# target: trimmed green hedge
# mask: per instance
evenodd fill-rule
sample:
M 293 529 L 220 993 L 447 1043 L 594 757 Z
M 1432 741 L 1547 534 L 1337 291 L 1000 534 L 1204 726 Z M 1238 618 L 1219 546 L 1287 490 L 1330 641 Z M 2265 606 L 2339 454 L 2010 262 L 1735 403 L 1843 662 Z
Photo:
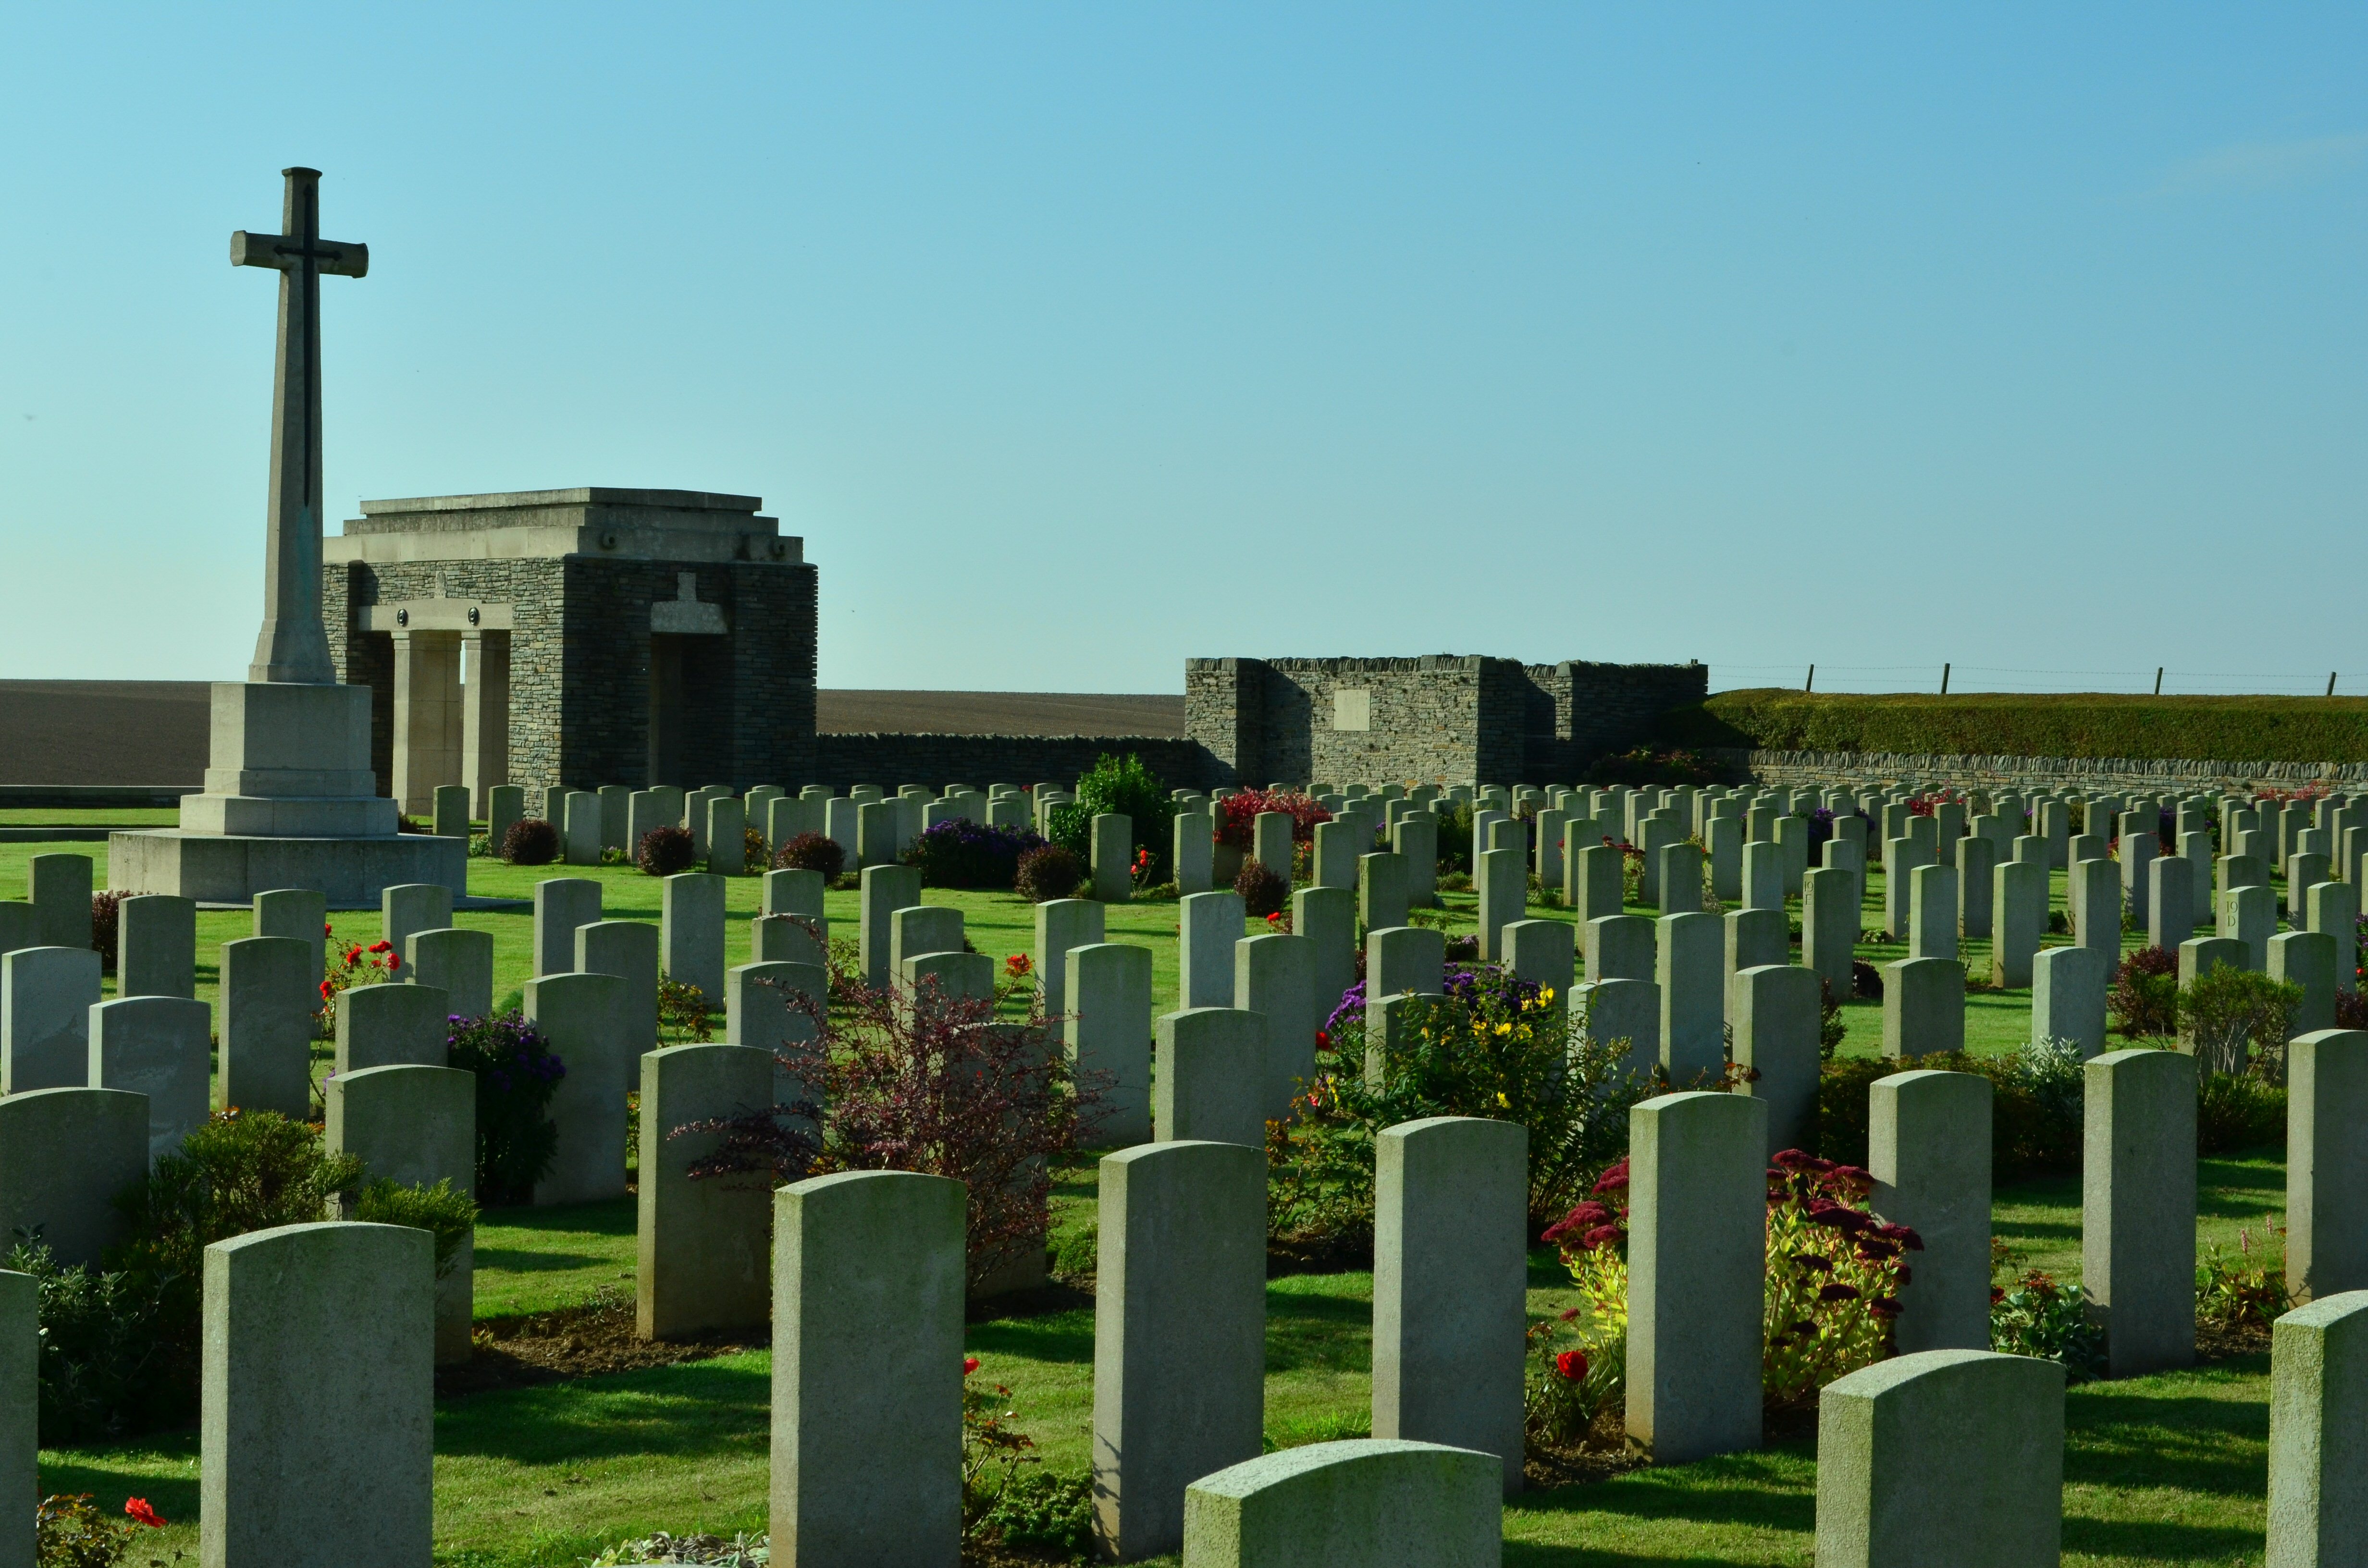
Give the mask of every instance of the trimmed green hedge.
M 2368 699 L 2256 696 L 2124 696 L 2106 694 L 1816 694 L 1763 687 L 1728 691 L 1664 715 L 1654 736 L 1657 744 L 1692 748 L 1725 747 L 1841 752 L 2324 763 L 2368 762 Z

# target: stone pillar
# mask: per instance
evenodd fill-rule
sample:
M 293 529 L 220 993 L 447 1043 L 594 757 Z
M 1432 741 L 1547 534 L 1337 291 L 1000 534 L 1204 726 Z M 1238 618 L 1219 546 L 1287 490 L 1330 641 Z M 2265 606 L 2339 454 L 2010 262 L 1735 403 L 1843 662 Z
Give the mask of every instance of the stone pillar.
M 2276 900 L 2272 890 L 2265 885 L 2246 884 L 2230 888 L 2225 896 L 2221 935 L 2242 942 L 2247 949 L 2246 967 L 2257 972 L 2267 972 L 2270 941 L 2276 933 Z
M 1266 1164 L 1261 1148 L 1198 1142 L 1149 1143 L 1106 1156 L 1100 1161 L 1092 1437 L 1096 1530 L 1104 1555 L 1126 1562 L 1181 1548 L 1188 1486 L 1224 1468 L 1258 1458 L 1263 1443 Z
M 728 795 L 712 799 L 707 805 L 708 823 L 705 869 L 716 875 L 735 876 L 746 871 L 746 810 L 743 801 Z
M 1123 813 L 1099 812 L 1091 819 L 1089 842 L 1091 880 L 1094 898 L 1106 904 L 1129 903 L 1132 897 L 1133 846 L 1132 819 Z M 1289 869 L 1287 861 L 1282 874 L 1288 883 Z
M 187 1136 L 206 1121 L 210 1109 L 211 1009 L 206 1004 L 186 997 L 150 995 L 120 998 L 89 1007 L 88 1085 L 139 1094 L 147 1097 L 149 1162 L 178 1151 Z
M 1988 938 L 1993 932 L 1994 873 L 1997 861 L 1997 841 L 1988 837 L 1970 836 L 1957 841 L 1954 871 L 1959 894 L 1958 924 L 1966 939 Z
M 1502 1506 L 1493 1457 L 1460 1449 L 1387 1439 L 1350 1439 L 1292 1448 L 1238 1463 L 1190 1483 L 1184 1504 L 1183 1560 L 1198 1568 L 1247 1568 L 1288 1564 L 1292 1568 L 1367 1568 L 1384 1563 L 1436 1564 L 1443 1568 L 1495 1568 L 1502 1551 Z
M 770 1051 L 746 1045 L 693 1044 L 650 1051 L 642 1061 L 635 1328 L 640 1338 L 660 1340 L 760 1326 L 767 1321 L 771 1211 L 769 1181 L 729 1176 L 692 1180 L 688 1168 L 717 1152 L 719 1134 L 674 1131 L 689 1124 L 763 1110 L 773 1104 L 774 1061 Z
M 812 1178 L 774 1192 L 772 1410 L 770 1511 L 773 1558 L 783 1568 L 829 1568 L 857 1562 L 954 1568 L 960 1558 L 965 1199 L 960 1182 L 912 1172 L 863 1171 Z
M 694 986 L 703 994 L 711 1010 L 722 1006 L 723 999 L 726 884 L 723 878 L 712 873 L 685 872 L 665 877 L 661 883 L 660 948 L 664 977 Z M 867 969 L 871 961 L 871 949 L 867 945 L 865 959 Z
M 1742 847 L 1741 896 L 1744 908 L 1782 910 L 1784 906 L 1782 850 L 1772 841 L 1748 842 Z
M 1725 1068 L 1723 977 L 1724 927 L 1719 916 L 1697 913 L 1662 916 L 1657 922 L 1656 981 L 1660 990 L 1662 1059 L 1673 1084 L 1687 1085 L 1702 1076 L 1717 1077 Z
M 602 919 L 602 886 L 597 880 L 575 878 L 556 878 L 541 880 L 534 885 L 532 976 L 570 972 L 574 970 L 576 927 Z
M 1367 930 L 1405 926 L 1410 905 L 1406 861 L 1397 853 L 1365 854 L 1358 862 L 1357 892 L 1358 919 Z
M 32 1568 L 36 1562 L 36 1517 L 40 1495 L 37 1468 L 38 1362 L 39 1358 L 38 1283 L 31 1275 L 0 1270 L 0 1564 L 7 1568 Z
M 541 1207 L 621 1196 L 626 1187 L 624 1155 L 628 1070 L 623 1041 L 624 982 L 609 975 L 572 973 L 541 976 L 525 983 L 523 1011 L 566 1068 L 548 1108 L 558 1131 L 557 1148 L 549 1172 L 535 1185 L 533 1202 Z
M 1162 1015 L 1157 1020 L 1153 1108 L 1155 1137 L 1163 1142 L 1190 1140 L 1237 1143 L 1263 1151 L 1267 1114 L 1267 1040 L 1269 1020 L 1260 1014 L 1230 1007 L 1197 1007 Z
M 860 905 L 860 952 L 866 984 L 876 990 L 886 990 L 896 975 L 891 954 L 892 920 L 894 910 L 918 905 L 922 899 L 918 869 L 895 864 L 867 867 L 861 874 Z
M 1847 1001 L 1853 994 L 1852 964 L 1859 926 L 1860 907 L 1855 875 L 1846 869 L 1829 866 L 1810 871 L 1804 877 L 1803 901 L 1803 964 L 1824 979 L 1837 1001 Z
M 2368 1210 L 2359 1199 L 2368 1189 L 2368 1031 L 2329 1030 L 2304 1033 L 2288 1049 L 2288 1144 L 2286 1172 L 2286 1278 L 2294 1300 L 2301 1302 L 2368 1289 Z
M 1958 956 L 1958 877 L 1953 866 L 1933 865 L 1918 866 L 1911 875 L 1908 947 L 1910 960 L 1933 959 L 1955 960 Z
M 461 639 L 464 669 L 461 775 L 474 810 L 491 819 L 493 812 L 492 790 L 507 783 L 507 749 L 509 661 L 509 632 L 468 632 Z M 499 849 L 499 835 L 495 835 L 495 848 Z
M 340 1074 L 384 1065 L 448 1065 L 450 994 L 433 986 L 397 983 L 351 987 L 337 994 L 335 1010 L 335 1071 Z
M 1621 979 L 1653 981 L 1657 973 L 1657 929 L 1655 922 L 1645 916 L 1603 915 L 1582 926 L 1586 969 L 1590 982 Z
M 2291 931 L 2273 936 L 2268 943 L 2268 974 L 2273 979 L 2294 983 L 2303 992 L 2290 1028 L 2294 1034 L 2331 1028 L 2335 1023 L 2335 938 L 2329 934 L 2307 931 Z
M 1188 896 L 1179 902 L 1178 1009 L 1230 1006 L 1233 994 L 1233 949 L 1244 935 L 1245 914 L 1242 897 L 1229 890 Z
M 416 931 L 404 944 L 403 971 L 408 983 L 446 992 L 452 1015 L 467 1018 L 484 1017 L 493 1011 L 494 937 L 488 931 L 450 927 Z
M 1264 1064 L 1259 1105 L 1261 1119 L 1287 1119 L 1292 1099 L 1305 1094 L 1315 1074 L 1315 1037 L 1330 1009 L 1319 1009 L 1315 985 L 1314 944 L 1297 935 L 1270 933 L 1236 941 L 1233 1009 L 1264 1018 Z
M 1909 1258 L 1912 1280 L 1898 1292 L 1905 1310 L 1894 1326 L 1902 1351 L 1986 1349 L 1989 1344 L 1990 1220 L 1992 1151 L 1992 1085 L 1979 1074 L 1915 1069 L 1877 1080 L 1870 1088 L 1869 1167 L 1877 1184 L 1872 1206 L 1884 1220 L 1916 1229 L 1926 1246 Z
M 1621 851 L 1615 846 L 1597 844 L 1565 856 L 1565 903 L 1572 908 L 1576 924 L 1585 927 L 1592 919 L 1622 914 L 1623 907 L 1623 876 Z
M 475 1085 L 473 1074 L 440 1066 L 394 1065 L 336 1074 L 324 1083 L 326 1151 L 360 1157 L 370 1179 L 384 1178 L 410 1187 L 449 1182 L 454 1192 L 475 1198 Z M 473 1236 L 463 1241 L 446 1273 L 435 1281 L 435 1358 L 439 1365 L 464 1362 L 472 1356 Z
M 2061 1558 L 2065 1370 L 2059 1363 L 1975 1350 L 1934 1348 L 1883 1360 L 1829 1383 L 1819 1396 L 1815 1553 L 1818 1568 L 2029 1568 Z
M 1444 934 L 1434 928 L 1406 926 L 1367 933 L 1367 995 L 1369 999 L 1403 993 L 1437 994 L 1444 992 Z
M 1494 849 L 1474 853 L 1474 869 L 1480 959 L 1490 962 L 1502 960 L 1502 931 L 1505 926 L 1524 917 L 1527 904 L 1526 857 L 1517 849 Z
M 1293 820 L 1288 812 L 1262 812 L 1253 818 L 1252 858 L 1265 865 L 1288 885 L 1292 882 L 1293 870 Z
M 1358 916 L 1355 895 L 1343 889 L 1307 888 L 1294 892 L 1292 903 L 1293 933 L 1309 940 L 1315 947 L 1315 981 L 1319 1027 L 1338 1009 L 1356 978 Z
M 1821 1056 L 1819 1040 L 1821 1019 L 1819 978 L 1808 969 L 1778 963 L 1747 968 L 1736 971 L 1734 987 L 1733 1058 L 1736 1067 L 1756 1070 L 1759 1077 L 1743 1085 L 1737 1092 L 1766 1103 L 1767 1155 L 1790 1148 L 1814 1153 Z
M 247 1110 L 275 1110 L 301 1121 L 309 1118 L 311 1096 L 310 1051 L 322 974 L 313 949 L 299 938 L 258 936 L 224 942 L 221 949 L 221 1104 Z
M 1172 822 L 1172 869 L 1179 895 L 1187 896 L 1212 890 L 1214 823 L 1212 814 L 1205 810 L 1178 812 Z
M 201 1561 L 223 1568 L 268 1562 L 303 1568 L 415 1568 L 432 1557 L 434 1280 L 432 1236 L 413 1227 L 331 1221 L 271 1228 L 210 1245 L 205 1251 L 199 1530 Z M 321 1460 L 336 1455 L 337 1483 L 322 1484 Z
M 2305 916 L 2309 930 L 2329 936 L 2336 944 L 2334 965 L 2336 989 L 2347 994 L 2356 992 L 2358 960 L 2357 922 L 2360 915 L 2359 888 L 2351 882 L 2321 882 L 2307 888 L 2305 897 Z
M 2323 1568 L 2368 1562 L 2368 1291 L 2353 1290 L 2319 1299 L 2280 1316 L 2272 1329 L 2266 1563 L 2271 1568 Z
M 1372 1335 L 1372 1429 L 1376 1437 L 1436 1442 L 1498 1456 L 1506 1494 L 1520 1490 L 1523 1452 L 1523 1378 L 1526 1286 L 1527 1133 L 1518 1123 L 1440 1116 L 1384 1129 L 1376 1142 L 1375 1262 Z
M 461 679 L 461 639 L 450 631 L 397 631 L 393 633 L 393 675 L 392 791 L 403 812 L 424 815 L 431 811 L 434 788 L 461 782 L 463 715 Z
M 1918 958 L 1884 965 L 1883 1055 L 1896 1059 L 1964 1050 L 1964 967 L 1953 959 Z
M 126 898 L 118 905 L 119 931 L 118 994 L 123 997 L 152 996 L 193 998 L 195 976 L 195 902 L 176 895 L 147 894 Z
M 38 1229 L 61 1264 L 99 1267 L 103 1254 L 120 1238 L 124 1222 L 112 1199 L 146 1178 L 150 1143 L 149 1113 L 144 1096 L 108 1088 L 63 1086 L 0 1096 L 0 1233 L 13 1248 L 17 1231 Z
M 2196 1066 L 2193 1058 L 2170 1051 L 2142 1049 L 2108 1052 L 2086 1066 L 2082 1233 L 2083 1279 L 2095 1316 L 2107 1331 L 2109 1375 L 2117 1378 L 2191 1365 L 2193 1359 L 2196 1189 Z
M 1689 842 L 1668 845 L 1659 850 L 1660 862 L 1658 882 L 1659 899 L 1657 906 L 1662 915 L 1702 912 L 1702 853 Z
M 1127 1146 L 1150 1141 L 1153 1135 L 1150 1105 L 1153 954 L 1147 947 L 1097 942 L 1069 947 L 1061 958 L 1069 1008 L 1061 1026 L 1071 1066 L 1081 1075 L 1094 1075 L 1103 1095 L 1100 1120 L 1087 1137 L 1097 1146 Z
M 2032 1040 L 2052 1039 L 2067 1040 L 2078 1045 L 2084 1059 L 2095 1057 L 2103 1051 L 2106 1038 L 2106 1002 L 2110 974 L 2104 961 L 2095 950 L 2081 946 L 2048 949 L 2038 954 L 2033 967 L 2032 1020 Z
M 2180 943 L 2191 937 L 2195 924 L 2192 878 L 2192 865 L 2180 857 L 2158 857 L 2147 862 L 2144 892 L 2148 945 L 2160 947 L 2167 952 L 2175 952 Z
M 2093 859 L 2075 862 L 2067 878 L 2066 903 L 2074 927 L 2076 944 L 2097 951 L 2105 960 L 2109 971 L 2119 965 L 2122 952 L 2123 889 L 2117 864 L 2112 860 Z
M 83 1085 L 87 1083 L 89 1009 L 101 1001 L 101 957 L 85 943 L 82 948 L 29 947 L 0 954 L 0 1096 L 34 1090 Z
M 1626 1347 L 1626 1421 L 1628 1433 L 1660 1464 L 1683 1463 L 1719 1453 L 1759 1447 L 1761 1442 L 1766 1106 L 1744 1096 L 1697 1092 L 1658 1096 L 1631 1110 L 1629 1334 Z
M 415 932 L 451 926 L 451 891 L 438 882 L 390 885 L 381 892 L 381 935 L 398 955 L 406 951 L 407 938 Z
M 1106 942 L 1105 906 L 1098 901 L 1069 898 L 1046 901 L 1034 905 L 1034 971 L 1042 1017 L 1057 1020 L 1067 1012 L 1069 1004 L 1065 989 L 1066 954 L 1071 949 Z

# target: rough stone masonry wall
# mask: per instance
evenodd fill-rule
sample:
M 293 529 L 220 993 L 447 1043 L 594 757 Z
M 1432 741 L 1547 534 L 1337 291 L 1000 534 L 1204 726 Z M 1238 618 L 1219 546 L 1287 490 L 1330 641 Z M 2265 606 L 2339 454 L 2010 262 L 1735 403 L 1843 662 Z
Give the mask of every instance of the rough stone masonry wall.
M 1045 780 L 1069 786 L 1104 755 L 1138 754 L 1168 788 L 1210 789 L 1224 781 L 1212 756 L 1197 742 L 1171 737 L 1028 736 L 907 733 L 825 733 L 814 738 L 815 761 L 813 774 L 795 782 L 820 782 L 839 790 L 868 782 L 891 790 L 910 782 L 939 787 L 960 781 L 982 788 L 996 782 L 1028 785 Z
M 1478 656 L 1436 655 L 1406 659 L 1188 660 L 1186 674 L 1187 734 L 1206 747 L 1229 783 L 1412 780 L 1440 782 L 1576 779 L 1596 757 L 1631 745 L 1659 714 L 1705 695 L 1706 665 L 1622 665 L 1576 662 L 1537 666 Z M 1371 692 L 1371 730 L 1334 730 L 1336 692 L 1360 688 Z
M 2248 762 L 2193 759 L 2084 758 L 1814 752 L 1715 748 L 1705 754 L 1711 760 L 1764 784 L 1872 785 L 1924 780 L 1998 787 L 2145 788 L 2249 790 L 2257 786 L 2292 789 L 2314 782 L 2350 786 L 2368 784 L 2368 764 Z

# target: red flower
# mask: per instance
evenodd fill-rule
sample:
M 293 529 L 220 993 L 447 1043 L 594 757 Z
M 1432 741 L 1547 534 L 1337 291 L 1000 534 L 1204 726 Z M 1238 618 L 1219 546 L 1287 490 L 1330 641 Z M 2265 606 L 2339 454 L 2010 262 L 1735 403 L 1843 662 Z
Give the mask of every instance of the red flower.
M 1014 953 L 1008 956 L 1004 966 L 1007 976 L 1016 979 L 1030 974 L 1032 971 L 1032 961 L 1029 955 L 1022 953 Z
M 1566 1380 L 1576 1382 L 1585 1380 L 1588 1370 L 1588 1359 L 1583 1351 L 1574 1349 L 1560 1353 L 1555 1358 L 1555 1368 L 1558 1374 Z
M 1329 1049 L 1331 1044 L 1331 1039 L 1326 1031 L 1320 1029 L 1315 1034 L 1315 1041 L 1319 1049 Z
M 1822 1286 L 1818 1293 L 1819 1301 L 1837 1301 L 1857 1299 L 1861 1293 L 1857 1288 L 1843 1282 L 1832 1282 Z
M 331 925 L 324 921 L 324 938 L 333 935 L 333 928 Z
M 1607 1223 L 1589 1230 L 1581 1240 L 1588 1250 L 1615 1243 L 1622 1237 L 1620 1228 L 1615 1224 Z
M 1896 1298 L 1882 1297 L 1873 1299 L 1869 1301 L 1870 1310 L 1879 1316 L 1889 1318 L 1898 1316 L 1905 1308 Z
M 387 966 L 390 972 L 399 970 L 402 960 L 399 955 L 390 952 Z
M 324 979 L 320 984 L 319 988 L 320 994 L 324 1001 L 329 998 L 332 993 L 331 984 Z
M 1560 1315 L 1561 1321 L 1569 1322 L 1576 1320 L 1579 1314 L 1579 1309 L 1575 1307 L 1564 1311 Z
M 1599 1196 L 1611 1192 L 1625 1190 L 1629 1185 L 1629 1162 L 1624 1159 L 1609 1169 L 1594 1186 L 1591 1192 Z
M 127 1499 L 123 1512 L 136 1523 L 150 1528 L 164 1528 L 167 1522 L 156 1514 L 147 1501 L 142 1498 L 134 1497 Z
M 962 1365 L 963 1374 L 966 1377 L 975 1372 L 981 1365 L 981 1361 L 976 1357 L 969 1357 L 964 1358 Z

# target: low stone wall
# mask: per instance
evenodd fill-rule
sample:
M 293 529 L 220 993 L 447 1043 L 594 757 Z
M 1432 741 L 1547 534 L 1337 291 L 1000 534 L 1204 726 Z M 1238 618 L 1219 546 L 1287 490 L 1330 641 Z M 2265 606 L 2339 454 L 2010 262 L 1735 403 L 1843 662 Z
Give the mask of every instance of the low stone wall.
M 1169 788 L 1208 789 L 1222 781 L 1216 759 L 1200 743 L 1177 737 L 988 735 L 874 733 L 822 734 L 815 737 L 816 761 L 812 780 L 842 790 L 866 782 L 892 790 L 903 784 L 963 782 L 982 788 L 997 781 L 1027 786 L 1042 780 L 1069 785 L 1105 755 L 1138 754 Z
M 2247 789 L 2262 786 L 2290 789 L 2315 782 L 2337 785 L 2368 785 L 2368 764 L 2325 764 L 2177 759 L 2089 758 L 1846 753 L 1713 748 L 1705 755 L 1726 769 L 1743 771 L 1757 782 L 1789 784 L 1883 784 L 1912 780 L 1946 781 L 1969 785 L 2121 788 Z

